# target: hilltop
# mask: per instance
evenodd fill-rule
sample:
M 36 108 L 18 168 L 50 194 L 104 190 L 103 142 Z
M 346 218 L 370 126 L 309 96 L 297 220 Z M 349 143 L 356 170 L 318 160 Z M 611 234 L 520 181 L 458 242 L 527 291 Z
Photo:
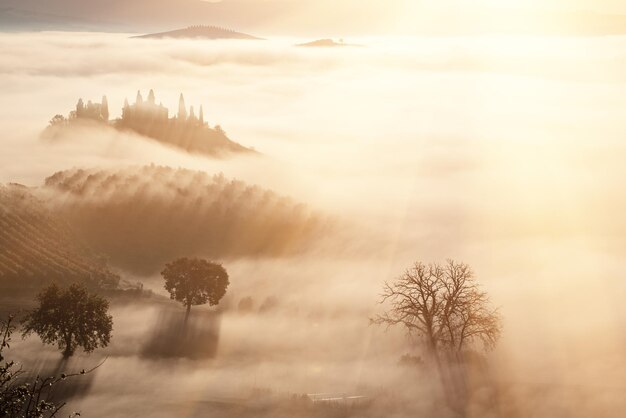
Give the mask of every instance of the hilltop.
M 302 47 L 360 47 L 361 45 L 352 44 L 344 43 L 343 39 L 341 39 L 337 42 L 332 39 L 321 39 L 305 43 L 297 44 L 295 46 Z
M 182 94 L 180 95 L 178 112 L 174 117 L 169 117 L 169 110 L 161 104 L 157 104 L 154 93 L 151 89 L 146 101 L 138 91 L 136 101 L 131 105 L 126 99 L 121 117 L 110 121 L 107 97 L 103 97 L 100 103 L 89 101 L 85 103 L 80 98 L 74 110 L 66 117 L 59 114 L 53 117 L 49 125 L 41 135 L 45 138 L 52 139 L 62 136 L 66 130 L 85 125 L 85 122 L 112 128 L 121 131 L 130 131 L 191 153 L 197 153 L 215 157 L 219 157 L 233 153 L 257 153 L 253 150 L 231 140 L 220 125 L 210 126 L 204 119 L 203 107 L 200 105 L 197 116 L 193 106 L 187 108 Z
M 165 38 L 176 38 L 199 39 L 209 39 L 213 40 L 224 39 L 263 40 L 262 39 L 248 34 L 237 32 L 236 31 L 215 26 L 192 26 L 182 29 L 180 29 L 164 32 L 135 36 L 132 38 L 154 38 L 158 39 Z
M 57 172 L 46 178 L 44 186 L 31 188 L 19 185 L 0 185 L 0 288 L 36 288 L 53 281 L 63 284 L 79 281 L 91 287 L 101 289 L 125 289 L 133 286 L 112 272 L 111 267 L 142 275 L 155 274 L 167 262 L 183 254 L 218 258 L 291 257 L 319 247 L 326 238 L 336 233 L 336 221 L 274 191 L 225 177 L 221 174 L 211 175 L 204 172 L 163 166 L 150 165 L 117 169 L 74 169 Z
M 302 253 L 333 233 L 334 221 L 289 198 L 263 188 L 236 180 L 230 180 L 219 174 L 211 176 L 201 171 L 150 165 L 120 169 L 76 169 L 57 172 L 46 179 L 44 188 L 51 208 L 75 227 L 81 238 L 93 248 L 109 256 L 113 265 L 135 273 L 151 274 L 159 271 L 163 264 L 183 254 L 206 256 L 213 258 L 281 257 Z

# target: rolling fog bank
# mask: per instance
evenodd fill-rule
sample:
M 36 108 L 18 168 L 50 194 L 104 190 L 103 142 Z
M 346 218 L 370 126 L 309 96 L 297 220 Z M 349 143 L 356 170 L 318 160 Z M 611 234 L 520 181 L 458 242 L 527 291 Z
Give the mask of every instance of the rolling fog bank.
M 210 177 L 219 173 L 302 203 L 311 211 L 333 219 L 333 232 L 305 241 L 304 249 L 275 236 L 281 251 L 246 251 L 223 257 L 232 280 L 218 320 L 212 317 L 207 345 L 216 350 L 201 360 L 150 357 L 144 347 L 171 323 L 164 311 L 177 309 L 166 302 L 114 305 L 113 345 L 96 355 L 75 360 L 88 363 L 108 354 L 110 359 L 96 373 L 87 396 L 71 403 L 93 418 L 113 415 L 194 416 L 215 399 L 243 398 L 256 387 L 280 394 L 336 392 L 413 400 L 396 415 L 446 416 L 429 371 L 398 365 L 400 355 L 417 352 L 400 331 L 369 326 L 368 319 L 382 308 L 377 305 L 382 282 L 394 278 L 416 259 L 428 262 L 452 258 L 469 263 L 504 318 L 503 340 L 488 358 L 488 373 L 481 371 L 468 411 L 468 416 L 617 417 L 625 407 L 622 394 L 626 386 L 626 311 L 621 300 L 626 291 L 626 226 L 623 188 L 625 148 L 622 117 L 626 102 L 624 37 L 556 39 L 526 38 L 358 39 L 366 48 L 327 50 L 293 48 L 294 39 L 258 43 L 137 40 L 123 35 L 40 33 L 0 35 L 0 45 L 7 58 L 0 65 L 0 145 L 0 181 L 40 186 L 55 172 L 75 169 L 119 171 L 151 164 L 202 171 Z M 189 103 L 203 104 L 210 125 L 220 124 L 233 140 L 254 147 L 264 155 L 216 160 L 190 155 L 134 135 L 85 129 L 51 144 L 38 137 L 50 118 L 72 107 L 76 100 L 108 97 L 112 117 L 118 117 L 125 97 L 153 88 L 172 113 L 182 91 Z M 119 261 L 115 266 L 124 278 L 143 281 L 147 288 L 163 293 L 157 266 L 138 271 Z M 14 344 L 22 360 L 59 357 L 34 338 Z M 229 236 L 235 249 L 238 241 L 262 246 L 242 233 Z M 237 306 L 245 297 L 253 297 L 253 310 L 243 313 Z M 196 222 L 204 223 L 192 205 L 184 208 Z M 164 200 L 176 214 L 178 199 Z M 57 208 L 72 203 L 58 197 Z M 241 215 L 253 217 L 255 206 Z M 162 214 L 154 223 L 169 221 Z

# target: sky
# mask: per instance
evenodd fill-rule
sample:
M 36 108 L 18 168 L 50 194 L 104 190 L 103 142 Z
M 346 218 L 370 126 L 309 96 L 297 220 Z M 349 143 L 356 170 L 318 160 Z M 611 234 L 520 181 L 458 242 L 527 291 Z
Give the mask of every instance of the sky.
M 14 10 L 0 12 L 0 22 L 5 29 L 33 28 L 38 29 L 90 29 L 137 32 L 158 31 L 194 24 L 214 24 L 244 31 L 254 31 L 262 35 L 294 35 L 321 36 L 403 34 L 439 34 L 474 33 L 481 30 L 503 30 L 513 28 L 517 31 L 525 30 L 560 31 L 568 32 L 612 27 L 626 27 L 622 21 L 615 23 L 603 18 L 588 16 L 582 20 L 571 16 L 573 12 L 626 14 L 626 5 L 616 0 L 553 0 L 549 1 L 529 0 L 442 0 L 436 2 L 415 0 L 226 0 L 113 0 L 105 2 L 70 0 L 0 0 L 0 9 L 9 7 Z

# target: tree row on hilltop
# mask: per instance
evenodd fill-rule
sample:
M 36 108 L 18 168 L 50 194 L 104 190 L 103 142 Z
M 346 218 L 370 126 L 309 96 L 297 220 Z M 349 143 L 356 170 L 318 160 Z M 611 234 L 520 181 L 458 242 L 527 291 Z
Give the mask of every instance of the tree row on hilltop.
M 57 173 L 46 180 L 46 189 L 50 191 L 51 205 L 75 226 L 82 239 L 98 250 L 109 255 L 114 262 L 137 272 L 154 272 L 154 267 L 180 254 L 201 254 L 213 257 L 254 256 L 281 256 L 299 253 L 315 245 L 333 230 L 333 222 L 288 198 L 257 186 L 251 186 L 239 181 L 229 180 L 220 175 L 212 176 L 197 171 L 150 166 L 119 171 L 99 170 L 71 170 Z
M 103 96 L 101 103 L 89 101 L 85 104 L 80 98 L 74 110 L 70 112 L 67 118 L 59 114 L 55 115 L 51 120 L 49 126 L 44 133 L 44 137 L 54 137 L 59 133 L 59 128 L 71 128 L 78 122 L 93 122 L 110 126 L 122 131 L 132 131 L 139 134 L 183 149 L 189 152 L 200 153 L 217 156 L 230 152 L 252 152 L 254 151 L 230 140 L 224 130 L 218 125 L 211 127 L 205 120 L 203 107 L 200 106 L 197 115 L 192 105 L 187 109 L 182 92 L 179 99 L 178 113 L 174 117 L 169 117 L 169 110 L 161 103 L 157 104 L 154 92 L 150 90 L 146 101 L 138 90 L 135 102 L 131 104 L 125 99 L 121 117 L 109 122 L 109 110 L 107 97 Z

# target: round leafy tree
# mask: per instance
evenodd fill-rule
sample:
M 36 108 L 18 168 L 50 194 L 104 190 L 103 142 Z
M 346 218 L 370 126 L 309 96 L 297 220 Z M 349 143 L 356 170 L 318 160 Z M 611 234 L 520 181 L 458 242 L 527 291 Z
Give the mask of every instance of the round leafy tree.
M 110 341 L 112 329 L 112 316 L 108 314 L 109 304 L 107 300 L 97 295 L 89 293 L 85 287 L 75 284 L 66 289 L 61 289 L 53 283 L 37 296 L 40 305 L 27 315 L 24 324 L 24 337 L 34 332 L 38 335 L 45 344 L 52 344 L 56 343 L 63 352 L 64 358 L 73 355 L 77 347 L 81 347 L 84 351 L 88 353 L 99 347 L 106 347 Z
M 165 288 L 170 294 L 171 299 L 181 302 L 186 308 L 185 322 L 187 321 L 192 305 L 200 305 L 208 303 L 212 306 L 217 305 L 224 295 L 229 284 L 229 279 L 228 274 L 222 265 L 202 259 L 192 258 L 181 258 L 167 264 L 161 273 L 165 280 Z

